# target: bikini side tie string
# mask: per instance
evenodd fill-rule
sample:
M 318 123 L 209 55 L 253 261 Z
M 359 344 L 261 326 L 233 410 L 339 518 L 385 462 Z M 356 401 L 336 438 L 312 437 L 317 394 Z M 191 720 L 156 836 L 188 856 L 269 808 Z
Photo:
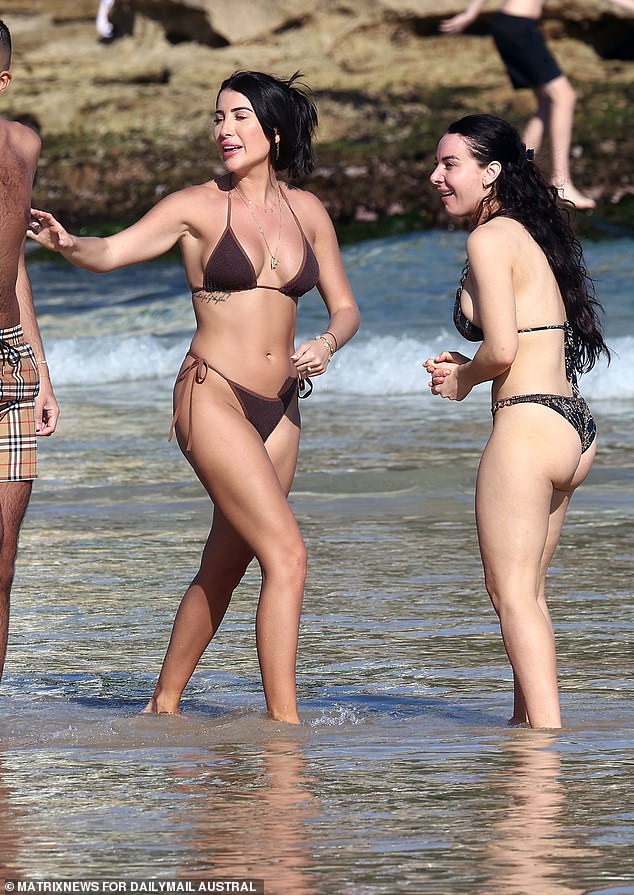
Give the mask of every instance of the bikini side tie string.
M 193 393 L 195 384 L 202 384 L 206 379 L 209 367 L 204 358 L 197 356 L 190 352 L 187 354 L 192 358 L 192 362 L 183 369 L 177 378 L 176 385 L 190 376 L 188 403 L 188 430 L 186 447 L 185 449 L 187 453 L 190 451 L 192 438 L 192 415 Z M 184 393 L 177 403 L 170 428 L 169 437 L 168 441 L 171 441 L 174 433 L 176 423 L 180 415 L 185 398 Z

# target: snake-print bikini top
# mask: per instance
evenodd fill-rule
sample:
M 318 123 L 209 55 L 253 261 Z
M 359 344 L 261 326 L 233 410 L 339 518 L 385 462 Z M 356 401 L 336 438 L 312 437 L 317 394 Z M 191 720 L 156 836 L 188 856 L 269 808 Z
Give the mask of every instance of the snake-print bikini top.
M 577 372 L 580 368 L 578 360 L 578 352 L 571 324 L 567 320 L 561 324 L 547 325 L 529 328 L 517 329 L 518 334 L 537 332 L 549 330 L 563 330 L 564 336 L 566 378 L 575 385 L 577 384 Z M 469 273 L 469 263 L 467 259 L 463 269 L 455 300 L 453 314 L 453 322 L 459 334 L 467 340 L 473 342 L 482 341 L 484 337 L 482 329 L 469 320 L 462 310 L 461 303 L 462 292 Z

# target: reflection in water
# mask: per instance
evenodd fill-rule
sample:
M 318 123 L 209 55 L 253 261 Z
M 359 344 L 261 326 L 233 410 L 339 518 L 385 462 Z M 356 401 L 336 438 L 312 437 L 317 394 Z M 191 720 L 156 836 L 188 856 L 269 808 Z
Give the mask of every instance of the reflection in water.
M 18 855 L 20 843 L 18 818 L 11 802 L 11 795 L 8 783 L 9 778 L 7 773 L 3 754 L 0 750 L 0 885 L 4 889 L 4 881 L 8 878 L 20 878 Z
M 484 865 L 489 879 L 483 890 L 487 895 L 583 895 L 587 891 L 575 883 L 581 861 L 595 854 L 592 850 L 580 847 L 569 832 L 565 789 L 561 779 L 561 757 L 556 745 L 557 737 L 546 732 L 522 732 L 504 746 L 512 759 L 511 765 L 492 781 L 492 786 L 508 798 L 500 820 L 491 826 L 491 840 L 487 846 Z
M 309 781 L 304 774 L 305 762 L 299 741 L 290 738 L 270 741 L 250 754 L 229 744 L 217 746 L 213 753 L 190 755 L 186 764 L 172 770 L 177 796 L 186 797 L 191 840 L 188 844 L 188 862 L 178 876 L 264 879 L 266 895 L 289 893 L 295 895 L 312 895 L 318 891 L 311 848 L 314 837 L 305 825 L 317 815 L 317 802 L 308 787 Z M 201 790 L 201 779 L 206 781 Z

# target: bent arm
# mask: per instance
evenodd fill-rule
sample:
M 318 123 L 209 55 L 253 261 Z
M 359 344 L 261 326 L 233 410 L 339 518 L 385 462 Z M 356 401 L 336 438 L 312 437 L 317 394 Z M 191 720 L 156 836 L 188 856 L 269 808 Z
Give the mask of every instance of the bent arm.
M 319 215 L 314 248 L 320 267 L 320 277 L 318 288 L 330 315 L 328 330 L 335 337 L 338 349 L 346 344 L 358 331 L 360 323 L 360 313 L 344 268 L 334 227 L 330 218 L 324 207 L 319 202 Z
M 469 237 L 467 244 L 471 281 L 473 285 L 473 306 L 485 336 L 473 359 L 457 367 L 457 373 L 463 385 L 469 390 L 481 382 L 492 380 L 507 370 L 512 364 L 516 356 L 518 345 L 516 310 L 512 271 L 512 248 L 509 242 L 502 222 L 492 222 L 489 227 L 477 228 Z
M 136 223 L 115 235 L 104 238 L 92 237 L 81 237 L 68 233 L 58 221 L 48 212 L 31 209 L 32 224 L 27 234 L 46 248 L 58 252 L 74 265 L 97 273 L 102 273 L 158 257 L 170 249 L 188 230 L 186 189 L 164 198 Z
M 323 334 L 299 346 L 291 358 L 301 374 L 319 375 L 325 372 L 332 355 L 352 338 L 358 330 L 360 321 L 359 311 L 344 269 L 334 228 L 327 211 L 316 197 L 308 195 L 307 199 L 313 204 L 310 210 L 315 227 L 314 251 L 320 267 L 320 278 L 317 286 L 329 313 L 329 323 Z

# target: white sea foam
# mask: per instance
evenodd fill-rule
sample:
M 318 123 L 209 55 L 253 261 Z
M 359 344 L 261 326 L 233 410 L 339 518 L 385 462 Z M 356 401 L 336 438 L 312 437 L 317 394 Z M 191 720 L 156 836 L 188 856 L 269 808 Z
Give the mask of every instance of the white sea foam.
M 470 353 L 474 348 L 443 329 L 433 338 L 423 338 L 388 336 L 358 337 L 335 356 L 327 375 L 315 382 L 318 393 L 336 393 L 374 396 L 419 394 L 427 388 L 427 377 L 421 362 L 447 347 Z M 48 355 L 54 382 L 59 386 L 97 384 L 165 378 L 174 376 L 188 347 L 188 338 L 169 343 L 150 335 L 119 338 L 110 336 L 53 340 L 48 343 Z M 634 337 L 627 336 L 610 340 L 614 355 L 609 367 L 603 361 L 582 380 L 582 391 L 588 398 L 615 401 L 634 398 Z
M 56 386 L 76 385 L 81 387 L 118 382 L 154 379 L 175 375 L 187 348 L 188 342 L 170 346 L 150 334 L 121 338 L 111 336 L 88 338 L 80 337 L 47 341 L 47 353 L 52 379 Z

